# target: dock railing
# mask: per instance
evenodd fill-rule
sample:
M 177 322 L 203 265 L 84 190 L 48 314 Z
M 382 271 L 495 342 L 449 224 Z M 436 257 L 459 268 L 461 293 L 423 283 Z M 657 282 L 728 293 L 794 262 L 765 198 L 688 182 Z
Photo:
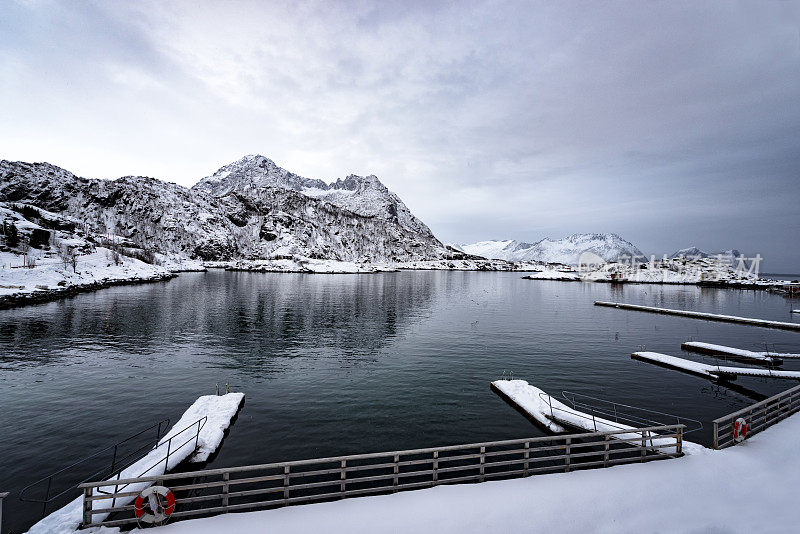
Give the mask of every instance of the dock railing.
M 3 504 L 4 500 L 9 494 L 9 492 L 0 492 L 0 533 L 2 533 L 2 524 L 3 508 Z
M 143 453 L 157 446 L 169 426 L 170 419 L 166 418 L 111 445 L 95 451 L 89 455 L 22 488 L 19 493 L 19 499 L 24 502 L 42 503 L 42 518 L 46 515 L 48 505 L 75 490 L 78 484 L 99 477 L 112 477 L 139 459 Z
M 79 486 L 84 492 L 84 527 L 132 525 L 137 522 L 133 504 L 93 507 L 97 501 L 112 499 L 130 501 L 137 493 L 118 489 L 130 484 L 145 483 L 168 487 L 175 494 L 175 509 L 170 518 L 183 518 L 333 500 L 372 494 L 383 494 L 447 484 L 484 482 L 488 480 L 521 477 L 550 472 L 562 472 L 679 457 L 682 453 L 682 436 L 685 425 L 680 424 L 613 431 L 539 437 L 377 453 L 353 455 L 206 470 L 83 483 Z M 633 432 L 642 436 L 634 442 L 613 439 L 616 434 Z M 654 431 L 665 440 L 655 447 L 648 443 Z
M 747 431 L 744 437 L 746 439 L 793 414 L 800 410 L 800 385 L 792 388 L 742 409 L 717 419 L 713 421 L 714 433 L 714 449 L 721 449 L 736 444 L 733 433 L 733 428 L 737 419 L 741 418 L 745 420 L 747 427 Z

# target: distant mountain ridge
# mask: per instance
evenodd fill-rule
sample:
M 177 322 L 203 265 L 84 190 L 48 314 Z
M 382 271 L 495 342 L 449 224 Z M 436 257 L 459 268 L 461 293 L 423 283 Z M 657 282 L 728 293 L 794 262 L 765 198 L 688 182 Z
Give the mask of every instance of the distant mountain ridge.
M 179 258 L 208 260 L 263 259 L 292 256 L 362 262 L 413 261 L 448 258 L 452 255 L 422 222 L 414 216 L 403 202 L 374 176 L 348 176 L 331 184 L 303 177 L 281 168 L 265 156 L 251 155 L 224 166 L 189 188 L 147 177 L 125 177 L 114 180 L 85 179 L 52 164 L 0 161 L 0 202 L 28 204 L 82 221 L 85 231 L 92 234 L 118 236 L 145 249 Z
M 592 252 L 608 262 L 634 257 L 641 261 L 646 259 L 643 253 L 636 246 L 613 233 L 577 233 L 561 239 L 553 240 L 548 237 L 534 243 L 529 243 L 512 240 L 490 240 L 470 244 L 458 245 L 459 249 L 465 252 L 493 259 L 500 259 L 517 262 L 523 261 L 553 263 L 561 263 L 571 265 L 577 265 L 581 254 L 585 252 Z

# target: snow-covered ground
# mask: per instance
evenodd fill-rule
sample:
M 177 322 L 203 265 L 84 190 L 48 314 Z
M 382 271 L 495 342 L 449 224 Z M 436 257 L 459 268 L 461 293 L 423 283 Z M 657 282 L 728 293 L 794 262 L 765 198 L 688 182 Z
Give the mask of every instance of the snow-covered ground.
M 157 531 L 164 534 L 269 533 L 371 533 L 375 532 L 464 534 L 493 532 L 596 533 L 776 533 L 795 532 L 800 521 L 800 511 L 794 489 L 800 473 L 800 413 L 731 448 L 662 461 L 567 473 L 539 475 L 521 479 L 439 487 L 390 495 L 349 499 L 341 501 L 175 522 Z
M 162 266 L 152 265 L 137 259 L 119 255 L 119 263 L 114 261 L 113 251 L 98 246 L 92 253 L 77 255 L 75 268 L 66 264 L 55 254 L 46 254 L 42 251 L 32 251 L 30 255 L 36 259 L 34 268 L 24 268 L 24 256 L 8 252 L 0 252 L 0 296 L 33 293 L 43 291 L 65 291 L 76 286 L 86 286 L 96 284 L 116 283 L 130 281 L 144 281 L 161 279 L 170 277 L 170 271 Z
M 220 446 L 225 432 L 244 399 L 244 394 L 236 392 L 219 396 L 215 395 L 202 396 L 197 399 L 163 438 L 156 447 L 143 458 L 122 471 L 120 479 L 160 475 L 175 467 L 184 460 L 199 462 L 204 461 Z M 28 534 L 65 534 L 75 532 L 82 520 L 82 509 L 83 497 L 81 496 L 62 508 L 52 513 L 31 527 Z M 208 417 L 198 436 L 196 449 L 194 439 L 188 439 L 194 435 L 193 428 L 186 429 L 204 417 Z M 93 501 L 93 508 L 97 510 L 109 508 L 113 502 L 109 499 Z M 153 483 L 136 483 L 127 487 L 125 491 L 140 492 Z M 122 506 L 133 501 L 135 496 L 116 498 L 116 506 Z M 165 461 L 168 449 L 167 441 L 176 436 L 169 448 L 169 467 Z M 93 515 L 94 521 L 102 521 L 108 514 Z M 107 532 L 118 532 L 118 529 L 100 529 Z M 102 488 L 106 491 L 113 491 L 114 487 Z

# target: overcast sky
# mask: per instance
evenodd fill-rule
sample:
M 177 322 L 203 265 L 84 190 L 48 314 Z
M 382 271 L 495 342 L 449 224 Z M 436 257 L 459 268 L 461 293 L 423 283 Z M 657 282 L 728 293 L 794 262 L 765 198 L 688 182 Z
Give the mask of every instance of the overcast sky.
M 530 241 L 578 232 L 616 232 L 648 253 L 660 254 L 693 245 L 709 250 L 736 248 L 766 257 L 766 270 L 800 272 L 800 2 L 459 2 L 455 3 L 413 2 L 77 2 L 0 0 L 0 159 L 52 162 L 82 176 L 108 178 L 131 174 L 152 176 L 187 185 L 246 154 L 260 153 L 297 174 L 329 181 L 351 174 L 376 174 L 446 243 L 508 238 Z

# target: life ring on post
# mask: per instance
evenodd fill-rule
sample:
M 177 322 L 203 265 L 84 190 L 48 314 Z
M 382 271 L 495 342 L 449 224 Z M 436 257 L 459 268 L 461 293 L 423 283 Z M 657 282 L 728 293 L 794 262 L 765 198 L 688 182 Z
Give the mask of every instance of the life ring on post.
M 746 438 L 748 430 L 748 426 L 746 420 L 740 417 L 733 424 L 732 432 L 734 440 L 738 443 L 742 441 Z
M 137 497 L 134 503 L 134 511 L 138 520 L 147 523 L 161 523 L 167 519 L 173 512 L 175 508 L 175 497 L 172 491 L 163 486 L 150 486 L 142 491 Z M 145 501 L 150 506 L 148 511 L 145 507 Z

